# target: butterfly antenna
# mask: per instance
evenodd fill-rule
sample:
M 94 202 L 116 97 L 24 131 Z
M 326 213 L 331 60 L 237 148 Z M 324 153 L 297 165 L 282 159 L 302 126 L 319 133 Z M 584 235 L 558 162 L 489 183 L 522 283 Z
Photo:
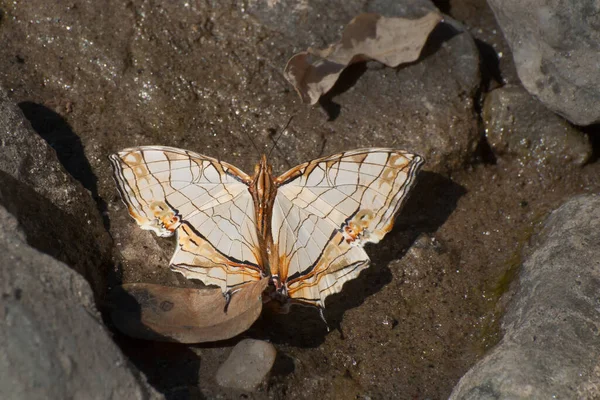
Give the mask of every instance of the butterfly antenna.
M 268 159 L 272 152 L 275 148 L 279 140 L 283 133 L 289 126 L 294 116 L 291 116 L 286 124 L 273 141 L 273 145 L 267 155 L 267 157 Z
M 261 152 L 261 151 L 256 144 L 252 138 L 246 130 L 244 130 L 244 131 L 246 135 L 249 139 L 255 149 L 260 156 Z
M 327 330 L 327 332 L 330 332 L 330 329 L 328 324 L 324 316 L 324 309 L 323 307 L 319 307 L 319 311 L 321 319 L 322 319 L 326 326 Z
M 234 108 L 232 107 L 231 106 L 231 110 L 234 116 L 237 120 L 240 127 L 248 138 L 250 142 L 253 146 L 259 155 L 263 152 L 260 150 L 247 130 L 245 130 L 243 125 Z

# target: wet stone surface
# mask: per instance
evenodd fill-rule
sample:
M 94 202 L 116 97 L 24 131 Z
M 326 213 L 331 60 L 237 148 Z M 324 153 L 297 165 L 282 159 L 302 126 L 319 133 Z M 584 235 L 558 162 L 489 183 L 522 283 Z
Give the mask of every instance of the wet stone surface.
M 40 135 L 60 117 L 63 129 L 52 129 L 49 140 L 65 170 L 91 192 L 87 201 L 68 195 L 77 204 L 90 203 L 95 213 L 86 232 L 91 242 L 104 243 L 107 229 L 112 237 L 113 260 L 101 262 L 110 286 L 129 281 L 186 287 L 200 286 L 168 271 L 174 243 L 138 229 L 118 197 L 106 156 L 125 147 L 156 144 L 180 147 L 217 157 L 251 173 L 260 153 L 270 151 L 276 131 L 295 116 L 269 157 L 276 173 L 315 157 L 359 147 L 384 146 L 403 148 L 425 156 L 428 162 L 394 228 L 379 245 L 366 247 L 373 265 L 326 302 L 326 317 L 331 329 L 329 333 L 315 310 L 297 308 L 287 315 L 275 314 L 266 306 L 256 324 L 238 338 L 209 345 L 182 345 L 136 340 L 115 333 L 115 341 L 154 387 L 168 398 L 208 398 L 240 396 L 217 384 L 216 372 L 242 337 L 270 341 L 278 353 L 266 386 L 245 396 L 258 399 L 349 398 L 447 398 L 462 375 L 500 339 L 499 321 L 506 303 L 503 296 L 521 263 L 521 253 L 548 213 L 573 195 L 599 191 L 598 140 L 594 127 L 586 129 L 593 151 L 587 163 L 565 167 L 562 159 L 551 157 L 542 166 L 520 162 L 517 157 L 496 157 L 484 135 L 481 110 L 487 92 L 506 83 L 518 84 L 511 53 L 489 7 L 481 0 L 459 0 L 437 3 L 451 17 L 434 32 L 419 61 L 395 69 L 383 68 L 374 63 L 353 65 L 318 107 L 304 106 L 281 74 L 288 58 L 309 46 L 323 48 L 339 39 L 342 27 L 361 10 L 420 16 L 434 6 L 428 1 L 392 2 L 222 2 L 80 1 L 73 3 L 38 1 L 18 2 L 0 1 L 0 82 Z M 21 169 L 17 179 L 30 185 L 47 171 L 35 144 L 22 143 L 20 152 L 35 161 L 36 169 Z M 80 226 L 83 211 L 73 207 L 72 216 L 63 221 L 36 214 L 50 236 Z M 64 246 L 77 248 L 87 238 L 67 237 Z M 49 196 L 50 203 L 60 207 L 61 198 Z M 546 119 L 535 113 L 531 118 L 542 125 Z M 568 140 L 563 148 L 574 151 Z M 14 205 L 19 197 L 9 196 Z

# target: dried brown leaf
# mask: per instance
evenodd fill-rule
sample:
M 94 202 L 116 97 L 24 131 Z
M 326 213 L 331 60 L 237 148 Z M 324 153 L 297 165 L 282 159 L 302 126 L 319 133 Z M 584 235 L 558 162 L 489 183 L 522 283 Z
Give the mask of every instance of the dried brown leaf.
M 302 99 L 306 103 L 315 104 L 321 96 L 332 88 L 343 70 L 352 63 L 368 60 L 376 60 L 390 67 L 394 67 L 417 59 L 429 35 L 436 25 L 442 20 L 442 16 L 436 12 L 430 12 L 421 18 L 412 20 L 398 17 L 384 17 L 377 14 L 360 14 L 345 27 L 340 41 L 325 49 L 321 50 L 309 49 L 305 52 L 298 53 L 289 60 L 284 71 L 284 76 L 295 88 Z
M 111 317 L 116 327 L 122 332 L 130 336 L 149 340 L 172 341 L 183 343 L 201 343 L 228 339 L 237 335 L 248 329 L 260 315 L 262 308 L 261 295 L 269 281 L 265 278 L 261 281 L 249 283 L 233 295 L 225 313 L 226 300 L 219 288 L 200 289 L 167 287 L 162 285 L 138 283 L 128 284 L 115 288 L 109 295 L 109 302 L 112 308 Z

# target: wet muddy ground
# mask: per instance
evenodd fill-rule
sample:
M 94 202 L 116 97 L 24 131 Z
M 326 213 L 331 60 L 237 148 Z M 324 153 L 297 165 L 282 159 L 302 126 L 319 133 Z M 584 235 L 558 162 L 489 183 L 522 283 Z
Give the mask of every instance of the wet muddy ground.
M 355 66 L 320 106 L 304 106 L 280 73 L 288 57 L 310 45 L 318 48 L 337 39 L 342 26 L 367 5 L 359 2 L 332 8 L 317 4 L 303 9 L 300 1 L 289 16 L 304 23 L 291 23 L 261 2 L 242 3 L 113 1 L 101 6 L 92 2 L 0 2 L 0 82 L 37 130 L 57 152 L 64 167 L 90 191 L 114 241 L 114 264 L 108 287 L 124 282 L 144 282 L 180 286 L 195 286 L 167 268 L 174 243 L 138 229 L 118 198 L 107 155 L 128 146 L 157 144 L 175 146 L 220 158 L 250 172 L 261 151 L 268 151 L 279 128 L 295 116 L 270 156 L 278 173 L 312 158 L 358 147 L 398 147 L 427 155 L 428 161 L 394 229 L 380 244 L 366 247 L 373 265 L 326 302 L 326 317 L 332 329 L 329 333 L 315 310 L 299 308 L 284 316 L 265 310 L 255 325 L 242 336 L 274 342 L 279 354 L 267 385 L 255 393 L 230 392 L 215 385 L 215 372 L 239 338 L 220 343 L 192 346 L 134 340 L 115 332 L 115 340 L 130 359 L 167 398 L 358 398 L 445 399 L 459 379 L 500 337 L 499 322 L 524 251 L 546 215 L 572 195 L 599 192 L 598 136 L 594 127 L 585 130 L 596 150 L 584 167 L 558 162 L 554 156 L 497 157 L 486 143 L 480 113 L 485 92 L 507 83 L 518 83 L 508 49 L 486 3 L 478 0 L 442 2 L 437 6 L 464 24 L 475 39 L 476 72 L 466 73 L 457 63 L 448 75 L 449 62 L 466 54 L 462 35 L 443 35 L 421 61 L 397 69 L 379 68 L 370 64 Z M 409 2 L 416 7 L 430 7 L 423 2 Z

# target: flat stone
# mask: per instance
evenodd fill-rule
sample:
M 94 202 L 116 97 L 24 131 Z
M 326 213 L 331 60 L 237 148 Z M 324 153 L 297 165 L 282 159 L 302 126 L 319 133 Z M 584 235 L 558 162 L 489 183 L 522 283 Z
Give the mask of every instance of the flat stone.
M 600 195 L 578 196 L 564 204 L 550 215 L 546 222 L 535 250 L 523 265 L 519 278 L 519 289 L 510 303 L 502 325 L 504 336 L 500 343 L 465 375 L 454 389 L 450 398 L 454 400 L 497 399 L 583 399 L 600 398 L 600 335 L 600 315 L 598 311 L 598 295 L 600 288 Z
M 586 163 L 592 155 L 592 148 L 587 136 L 575 128 L 565 120 L 552 112 L 520 86 L 516 85 L 508 85 L 491 92 L 486 96 L 483 109 L 483 118 L 486 138 L 494 154 L 499 157 L 516 157 L 523 161 L 533 161 L 539 165 L 552 164 L 563 169 L 566 164 L 580 166 Z
M 588 125 L 600 122 L 600 75 L 597 68 L 600 63 L 600 29 L 598 23 L 598 3 L 594 0 L 564 1 L 536 0 L 531 1 L 511 0 L 488 0 L 489 5 L 492 9 L 508 43 L 512 50 L 518 75 L 525 88 L 551 109 L 577 125 Z
M 257 389 L 262 382 L 264 382 L 274 363 L 276 355 L 276 348 L 270 343 L 252 339 L 244 339 L 235 346 L 227 359 L 218 370 L 216 376 L 217 383 L 221 386 L 229 388 L 247 391 L 253 391 Z

